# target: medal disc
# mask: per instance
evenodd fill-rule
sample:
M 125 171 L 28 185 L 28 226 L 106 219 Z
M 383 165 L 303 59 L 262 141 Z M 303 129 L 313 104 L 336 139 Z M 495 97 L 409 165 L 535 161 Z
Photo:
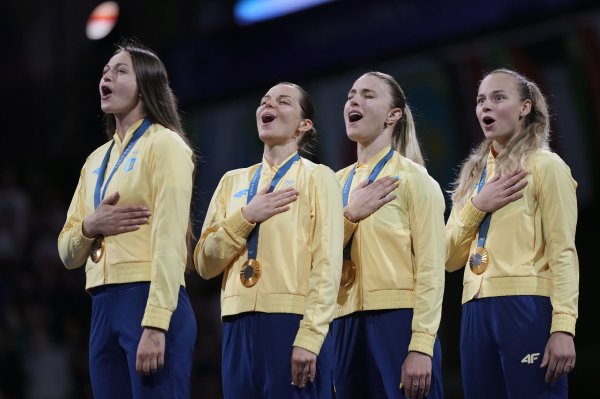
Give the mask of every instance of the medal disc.
M 489 257 L 486 249 L 482 247 L 477 247 L 474 251 L 469 258 L 469 264 L 471 269 L 474 273 L 478 275 L 483 273 L 487 269 Z
M 254 259 L 250 259 L 245 262 L 240 271 L 240 277 L 242 284 L 246 287 L 252 287 L 257 283 L 260 278 L 261 274 L 261 270 L 260 263 Z
M 343 261 L 341 278 L 340 285 L 343 287 L 348 288 L 353 285 L 356 275 L 356 267 L 353 261 L 349 259 L 344 259 Z
M 90 257 L 93 262 L 96 263 L 102 258 L 104 251 L 105 246 L 104 239 L 103 237 L 98 237 L 93 241 L 90 256 Z

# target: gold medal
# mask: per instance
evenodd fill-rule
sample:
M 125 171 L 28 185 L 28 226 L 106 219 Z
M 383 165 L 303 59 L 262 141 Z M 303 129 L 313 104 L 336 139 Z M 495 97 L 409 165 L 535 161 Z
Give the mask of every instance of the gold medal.
M 241 268 L 240 273 L 240 277 L 242 284 L 246 287 L 252 287 L 257 283 L 260 278 L 261 274 L 261 268 L 260 264 L 257 260 L 253 259 L 248 259 Z
M 477 247 L 474 251 L 469 258 L 469 264 L 472 272 L 478 275 L 482 274 L 487 268 L 489 258 L 487 250 L 483 247 Z
M 352 286 L 355 280 L 356 274 L 356 267 L 354 262 L 349 259 L 344 259 L 343 261 L 341 277 L 340 285 L 345 288 L 348 288 Z
M 92 245 L 90 255 L 91 260 L 95 263 L 99 263 L 98 262 L 102 257 L 104 253 L 105 245 L 104 241 L 104 237 L 98 237 L 93 241 Z

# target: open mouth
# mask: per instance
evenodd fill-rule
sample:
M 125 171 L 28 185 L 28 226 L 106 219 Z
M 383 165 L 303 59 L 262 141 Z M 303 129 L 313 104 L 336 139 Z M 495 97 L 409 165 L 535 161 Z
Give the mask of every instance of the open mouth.
M 494 123 L 495 121 L 495 119 L 489 116 L 486 116 L 482 118 L 482 121 L 484 125 L 488 126 Z
M 112 94 L 112 90 L 107 86 L 101 86 L 101 92 L 102 96 L 107 96 L 111 94 Z
M 266 124 L 272 122 L 275 118 L 274 114 L 266 113 L 261 116 L 261 118 L 262 122 Z
M 354 111 L 353 111 L 348 114 L 348 120 L 351 122 L 355 122 L 363 118 L 363 116 L 360 112 Z

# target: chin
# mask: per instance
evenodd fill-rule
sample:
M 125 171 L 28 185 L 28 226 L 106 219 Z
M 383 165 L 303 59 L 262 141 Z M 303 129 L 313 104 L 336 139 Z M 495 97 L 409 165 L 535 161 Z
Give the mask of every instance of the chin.
M 359 132 L 351 130 L 347 130 L 347 137 L 351 140 L 355 142 L 359 142 L 363 137 L 362 136 Z

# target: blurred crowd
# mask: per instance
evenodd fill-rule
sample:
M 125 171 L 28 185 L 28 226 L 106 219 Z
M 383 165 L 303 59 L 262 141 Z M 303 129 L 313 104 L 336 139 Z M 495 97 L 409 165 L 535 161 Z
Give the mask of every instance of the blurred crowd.
M 58 258 L 57 237 L 64 223 L 69 199 L 41 175 L 30 174 L 25 176 L 10 166 L 3 166 L 0 177 L 0 399 L 76 399 L 92 398 L 88 370 L 88 343 L 91 307 L 90 297 L 85 290 L 85 273 L 83 267 L 69 272 Z M 215 399 L 221 398 L 220 357 L 219 279 L 207 282 L 194 273 L 187 275 L 187 287 L 196 315 L 198 330 L 194 363 L 191 380 L 192 398 Z

